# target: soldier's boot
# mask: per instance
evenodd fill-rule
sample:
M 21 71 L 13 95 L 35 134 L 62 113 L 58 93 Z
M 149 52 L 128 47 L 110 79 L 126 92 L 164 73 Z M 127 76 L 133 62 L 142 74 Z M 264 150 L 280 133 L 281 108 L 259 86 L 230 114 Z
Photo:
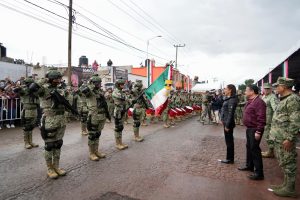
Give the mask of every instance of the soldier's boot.
M 57 149 L 53 150 L 53 168 L 58 175 L 60 176 L 64 176 L 66 175 L 66 171 L 64 169 L 60 168 L 59 167 L 59 163 L 60 159 L 61 149 Z
M 47 168 L 47 176 L 52 179 L 54 179 L 58 178 L 58 174 L 55 171 L 53 167 L 52 160 L 52 152 L 54 151 L 45 151 L 45 157 Z
M 99 161 L 99 157 L 95 154 L 95 146 L 93 144 L 89 144 L 89 159 L 93 161 Z
M 106 158 L 106 154 L 102 153 L 98 150 L 99 146 L 99 141 L 94 145 L 95 147 L 94 146 L 95 150 L 95 154 L 99 159 Z
M 47 176 L 52 179 L 54 179 L 58 178 L 58 174 L 56 172 L 53 168 L 52 163 L 48 162 L 50 163 L 47 163 L 47 169 L 48 167 L 47 172 Z
M 165 128 L 169 128 L 171 126 L 167 123 L 165 123 L 164 126 Z
M 144 119 L 141 125 L 144 126 L 148 126 L 148 125 L 145 121 Z
M 274 158 L 275 157 L 274 154 L 274 149 L 270 148 L 269 149 L 267 152 L 263 152 L 261 153 L 263 158 Z
M 115 138 L 116 142 L 116 148 L 119 150 L 123 150 L 129 147 L 127 146 L 129 145 L 126 145 L 122 144 L 122 138 L 116 138 L 118 137 Z
M 145 139 L 139 135 L 139 130 L 134 130 L 134 140 L 137 142 L 141 142 Z
M 89 133 L 85 130 L 82 130 L 81 133 L 82 135 L 87 136 L 88 134 Z
M 39 147 L 39 145 L 32 142 L 32 132 L 28 135 L 29 143 L 33 148 Z
M 273 190 L 273 193 L 278 196 L 283 197 L 291 197 L 295 198 L 296 197 L 295 182 L 296 177 L 288 176 L 287 175 L 286 185 L 283 187 L 282 188 Z
M 24 144 L 25 142 L 24 148 L 29 149 L 33 148 L 32 147 L 29 142 L 29 136 L 28 132 L 24 132 Z
M 286 186 L 287 181 L 287 177 L 288 176 L 284 175 L 284 180 L 282 184 L 278 185 L 271 185 L 269 188 L 273 190 L 278 190 Z

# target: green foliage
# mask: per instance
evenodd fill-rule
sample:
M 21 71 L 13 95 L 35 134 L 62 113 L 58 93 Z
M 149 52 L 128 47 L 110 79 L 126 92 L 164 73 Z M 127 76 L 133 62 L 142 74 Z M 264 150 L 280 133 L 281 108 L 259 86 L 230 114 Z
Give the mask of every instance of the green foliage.
M 249 79 L 245 80 L 245 85 L 247 86 L 253 84 L 254 84 L 254 80 L 252 79 Z

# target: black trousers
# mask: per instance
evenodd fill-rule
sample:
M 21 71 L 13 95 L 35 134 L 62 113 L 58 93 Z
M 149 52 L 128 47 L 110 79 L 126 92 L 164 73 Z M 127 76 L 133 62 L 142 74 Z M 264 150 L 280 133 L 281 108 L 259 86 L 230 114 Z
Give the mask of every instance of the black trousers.
M 231 128 L 226 132 L 224 127 L 224 132 L 225 140 L 227 148 L 227 153 L 226 158 L 227 160 L 234 161 L 234 141 L 233 132 L 233 128 Z
M 250 169 L 254 169 L 254 172 L 258 174 L 263 176 L 263 164 L 260 146 L 261 138 L 258 140 L 255 139 L 255 135 L 256 129 L 251 128 L 247 128 L 246 131 L 246 137 L 247 141 L 246 146 L 247 151 L 246 160 L 246 166 L 250 168 Z

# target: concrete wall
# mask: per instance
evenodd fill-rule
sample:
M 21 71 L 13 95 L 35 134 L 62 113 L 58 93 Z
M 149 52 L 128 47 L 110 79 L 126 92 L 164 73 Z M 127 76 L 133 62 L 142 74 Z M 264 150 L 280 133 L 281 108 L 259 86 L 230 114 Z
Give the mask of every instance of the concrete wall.
M 25 77 L 26 75 L 26 66 L 24 65 L 15 64 L 11 63 L 3 62 L 0 61 L 0 80 L 2 80 L 6 78 L 7 77 L 11 77 L 9 78 L 13 81 L 15 81 L 19 80 L 20 77 Z M 28 69 L 28 73 L 29 73 L 31 69 L 29 66 Z

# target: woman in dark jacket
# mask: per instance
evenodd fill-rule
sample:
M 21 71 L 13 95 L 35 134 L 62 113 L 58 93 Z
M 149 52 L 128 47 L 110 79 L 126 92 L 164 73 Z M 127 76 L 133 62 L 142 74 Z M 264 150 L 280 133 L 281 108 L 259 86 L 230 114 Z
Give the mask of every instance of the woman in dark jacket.
M 235 126 L 235 121 L 234 117 L 237 104 L 238 101 L 236 95 L 236 88 L 233 84 L 228 84 L 224 90 L 225 96 L 224 102 L 222 108 L 221 120 L 223 124 L 224 128 L 225 141 L 226 143 L 227 149 L 227 153 L 226 160 L 221 160 L 222 163 L 227 164 L 233 164 L 234 162 L 234 145 L 233 130 Z

